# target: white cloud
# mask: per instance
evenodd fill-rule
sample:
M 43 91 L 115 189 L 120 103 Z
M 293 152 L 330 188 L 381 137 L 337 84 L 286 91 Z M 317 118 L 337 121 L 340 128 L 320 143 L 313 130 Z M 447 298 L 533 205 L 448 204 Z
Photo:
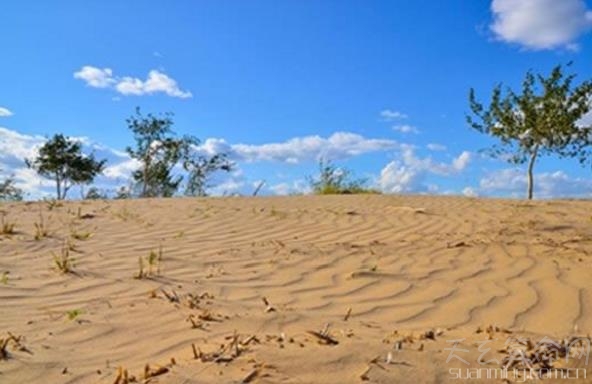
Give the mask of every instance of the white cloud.
M 491 7 L 494 19 L 490 27 L 498 39 L 506 42 L 519 44 L 527 48 L 536 50 L 562 48 L 573 49 L 577 47 L 575 42 L 578 37 L 592 27 L 592 12 L 586 8 L 586 3 L 582 0 L 492 0 Z
M 465 196 L 470 197 L 477 197 L 478 195 L 478 193 L 471 187 L 466 187 L 462 190 L 462 194 Z
M 419 130 L 414 126 L 405 124 L 403 125 L 396 125 L 392 127 L 393 130 L 402 133 L 407 133 L 418 134 L 419 132 Z
M 272 185 L 268 188 L 273 194 L 280 195 L 305 194 L 312 192 L 310 186 L 308 182 L 300 179 L 301 180 L 296 180 L 292 182 L 284 182 Z
M 468 165 L 471 159 L 471 153 L 467 151 L 463 151 L 458 157 L 453 160 L 452 165 L 455 170 L 460 171 L 464 170 Z
M 4 107 L 0 107 L 0 117 L 9 117 L 13 115 L 13 112 L 8 109 Z
M 157 70 L 150 70 L 145 81 L 138 78 L 127 76 L 120 78 L 113 75 L 113 71 L 109 68 L 99 68 L 91 66 L 84 66 L 82 69 L 74 73 L 74 78 L 82 80 L 90 87 L 99 88 L 110 88 L 123 95 L 143 95 L 159 93 L 163 93 L 171 97 L 186 98 L 192 97 L 191 92 L 181 90 L 175 80 L 164 73 Z
M 534 197 L 537 198 L 578 197 L 592 197 L 592 180 L 581 178 L 573 178 L 562 171 L 538 173 L 534 175 Z M 527 177 L 524 170 L 516 168 L 510 168 L 492 172 L 480 180 L 480 189 L 483 193 L 497 195 L 508 195 L 516 197 L 521 197 L 525 196 L 527 187 Z
M 41 136 L 34 136 L 21 134 L 15 131 L 6 128 L 0 127 L 0 160 L 6 164 L 7 162 L 12 163 L 16 160 L 22 162 L 24 158 L 29 158 L 34 156 L 37 152 L 38 147 L 42 145 L 45 140 L 45 138 Z
M 385 121 L 392 121 L 396 120 L 407 119 L 408 117 L 407 115 L 401 112 L 388 109 L 384 110 L 380 112 L 380 117 Z
M 592 110 L 585 115 L 577 122 L 578 125 L 584 127 L 592 127 Z
M 256 145 L 244 144 L 228 144 L 225 140 L 213 138 L 204 141 L 200 148 L 204 153 L 211 154 L 224 152 L 229 154 L 231 158 L 240 161 L 252 162 L 265 161 L 274 161 L 295 164 L 305 161 L 316 160 L 323 157 L 333 160 L 351 157 L 367 153 L 384 151 L 397 148 L 399 144 L 395 141 L 387 139 L 368 139 L 358 134 L 347 132 L 337 132 L 326 138 L 317 135 L 293 138 L 283 142 Z
M 432 151 L 444 151 L 448 148 L 444 145 L 435 143 L 430 143 L 426 145 L 427 149 L 428 149 Z
M 100 68 L 89 66 L 83 66 L 80 70 L 74 73 L 74 78 L 79 79 L 85 81 L 88 86 L 98 88 L 106 88 L 112 86 L 116 81 L 113 77 L 113 71 L 109 68 Z
M 24 159 L 30 159 L 35 157 L 38 150 L 47 139 L 39 135 L 26 135 L 0 126 L 0 168 L 3 174 L 14 175 L 16 186 L 22 189 L 30 197 L 37 198 L 53 194 L 54 183 L 37 175 L 33 170 L 27 168 Z M 84 146 L 83 151 L 88 152 L 93 151 L 99 159 L 107 158 L 108 164 L 104 175 L 97 178 L 97 183 L 102 187 L 114 188 L 121 179 L 128 179 L 131 172 L 135 169 L 133 160 L 129 159 L 126 153 L 108 148 L 104 146 L 94 143 L 86 137 L 72 137 L 72 139 L 81 142 Z
M 108 178 L 113 179 L 125 180 L 130 178 L 132 172 L 139 168 L 141 164 L 138 160 L 129 158 L 116 164 L 106 166 L 103 174 Z
M 380 189 L 387 193 L 400 193 L 423 192 L 433 193 L 438 189 L 436 185 L 423 183 L 428 175 L 447 176 L 455 175 L 463 171 L 469 164 L 471 157 L 469 152 L 465 151 L 461 153 L 458 157 L 454 158 L 450 164 L 432 161 L 431 157 L 422 158 L 418 158 L 415 154 L 414 148 L 409 146 L 403 146 L 403 148 L 400 159 L 393 160 L 382 169 L 378 182 Z

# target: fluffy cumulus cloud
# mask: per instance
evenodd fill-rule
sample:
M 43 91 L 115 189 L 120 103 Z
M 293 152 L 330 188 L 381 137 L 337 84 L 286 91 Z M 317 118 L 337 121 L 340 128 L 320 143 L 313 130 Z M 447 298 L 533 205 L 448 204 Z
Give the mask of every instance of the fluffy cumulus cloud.
M 8 109 L 4 107 L 0 107 L 0 117 L 8 117 L 13 115 L 13 112 Z
M 592 180 L 588 179 L 571 177 L 562 171 L 538 173 L 534 175 L 534 194 L 535 198 L 582 197 L 592 197 Z M 525 196 L 527 187 L 527 178 L 524 170 L 515 168 L 509 168 L 492 172 L 480 180 L 480 191 L 486 194 L 492 195 L 521 197 Z
M 378 183 L 381 190 L 387 193 L 410 193 L 417 192 L 421 193 L 425 192 L 432 193 L 436 191 L 435 186 L 426 182 L 427 177 L 431 175 L 444 176 L 451 176 L 456 175 L 463 171 L 469 164 L 471 157 L 470 152 L 465 151 L 448 163 L 434 161 L 431 157 L 421 158 L 416 155 L 413 147 L 407 146 L 403 146 L 400 157 L 388 163 L 381 171 Z
M 334 160 L 347 158 L 373 152 L 380 152 L 398 148 L 397 141 L 386 139 L 372 139 L 350 132 L 337 132 L 327 137 L 322 137 L 317 135 L 293 138 L 283 142 L 256 145 L 246 144 L 228 144 L 224 139 L 208 139 L 199 147 L 202 152 L 210 155 L 223 152 L 228 153 L 230 157 L 238 161 L 252 162 L 265 161 L 274 161 L 295 164 L 305 161 L 316 160 L 320 158 L 328 158 Z
M 74 78 L 84 81 L 88 86 L 96 88 L 107 88 L 112 89 L 123 95 L 147 95 L 159 93 L 163 93 L 171 97 L 184 98 L 188 98 L 192 97 L 191 92 L 181 90 L 177 82 L 166 74 L 157 70 L 151 70 L 145 80 L 130 76 L 116 77 L 110 68 L 99 68 L 91 66 L 84 66 L 78 71 L 74 73 Z
M 584 0 L 493 0 L 491 6 L 493 17 L 491 28 L 498 40 L 521 45 L 526 48 L 536 50 L 562 48 L 573 49 L 577 48 L 576 40 L 581 35 L 589 30 L 592 26 L 592 12 L 588 9 Z

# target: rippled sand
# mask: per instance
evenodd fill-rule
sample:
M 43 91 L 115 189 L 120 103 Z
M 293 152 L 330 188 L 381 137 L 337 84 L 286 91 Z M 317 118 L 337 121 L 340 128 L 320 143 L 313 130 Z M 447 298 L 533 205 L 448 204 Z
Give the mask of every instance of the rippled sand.
M 562 338 L 571 335 L 587 335 L 592 329 L 592 202 L 559 201 L 534 202 L 443 197 L 369 196 L 230 198 L 68 202 L 51 209 L 47 203 L 2 204 L 6 222 L 16 222 L 15 235 L 0 235 L 0 273 L 8 271 L 0 284 L 0 339 L 8 332 L 23 336 L 19 346 L 8 344 L 9 358 L 0 362 L 0 383 L 114 383 L 120 367 L 142 382 L 146 363 L 151 373 L 164 366 L 169 371 L 149 379 L 154 383 L 228 383 L 246 381 L 262 383 L 342 383 L 449 382 L 451 367 L 465 367 L 456 358 L 446 364 L 453 338 L 468 352 L 458 353 L 474 367 L 479 356 L 477 341 L 488 339 L 486 327 L 497 326 L 489 358 L 495 358 L 509 335 Z M 60 254 L 67 238 L 75 261 L 74 273 L 62 274 L 54 269 L 52 254 Z M 162 260 L 152 267 L 152 276 L 137 280 L 141 257 L 147 274 L 149 253 L 162 247 Z M 35 240 L 35 224 L 42 215 L 50 236 Z M 323 332 L 339 344 L 329 345 L 308 331 Z M 223 343 L 226 349 L 217 362 L 213 354 Z M 204 355 L 194 360 L 192 344 Z

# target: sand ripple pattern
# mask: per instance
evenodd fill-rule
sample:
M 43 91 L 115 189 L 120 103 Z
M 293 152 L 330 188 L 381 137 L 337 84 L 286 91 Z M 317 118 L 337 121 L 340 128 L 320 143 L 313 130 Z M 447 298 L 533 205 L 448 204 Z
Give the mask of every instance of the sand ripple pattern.
M 305 329 L 339 322 L 351 307 L 351 326 L 375 327 L 383 335 L 396 329 L 421 330 L 435 327 L 468 331 L 489 324 L 529 332 L 552 335 L 592 331 L 592 228 L 590 202 L 547 201 L 533 203 L 448 197 L 340 196 L 300 197 L 283 198 L 236 198 L 69 202 L 49 210 L 45 203 L 6 204 L 7 219 L 15 221 L 17 234 L 0 237 L 0 272 L 8 271 L 7 280 L 0 284 L 0 330 L 24 335 L 35 353 L 0 363 L 0 382 L 112 382 L 114 367 L 121 364 L 141 368 L 146 361 L 165 361 L 174 355 L 187 354 L 190 342 L 214 343 L 231 331 L 302 334 Z M 186 321 L 188 309 L 149 296 L 163 288 L 183 294 L 206 292 L 214 296 L 212 307 L 224 318 L 223 324 L 212 326 L 208 331 L 190 330 Z M 138 259 L 161 246 L 164 252 L 159 276 L 141 281 L 133 278 L 138 269 Z M 52 252 L 58 253 L 68 237 L 74 245 L 75 275 L 61 275 L 52 268 Z M 161 382 L 199 382 L 220 374 L 217 370 L 181 367 L 174 379 L 160 378 Z M 310 376 L 285 369 L 274 375 L 270 382 L 333 382 L 332 376 Z M 330 352 L 325 361 L 359 371 L 355 354 Z M 41 212 L 49 228 L 51 236 L 35 241 L 34 226 Z M 261 298 L 265 296 L 279 311 L 265 315 Z M 87 240 L 71 240 L 72 231 L 93 233 Z M 73 312 L 79 313 L 73 321 L 67 316 Z M 258 357 L 270 358 L 265 350 Z

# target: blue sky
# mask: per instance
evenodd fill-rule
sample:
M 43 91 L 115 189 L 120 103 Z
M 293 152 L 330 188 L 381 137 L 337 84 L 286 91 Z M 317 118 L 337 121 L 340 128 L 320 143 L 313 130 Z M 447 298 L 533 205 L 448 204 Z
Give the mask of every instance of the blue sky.
M 134 165 L 120 152 L 133 141 L 124 121 L 138 105 L 146 112 L 174 112 L 176 133 L 197 135 L 204 143 L 202 151 L 210 153 L 226 149 L 237 162 L 237 170 L 232 175 L 218 175 L 213 193 L 251 193 L 258 180 L 266 180 L 265 194 L 296 193 L 306 191 L 305 177 L 316 172 L 318 157 L 327 157 L 368 179 L 370 185 L 386 192 L 460 194 L 490 196 L 523 196 L 525 185 L 522 169 L 482 156 L 479 151 L 494 142 L 469 128 L 465 122 L 468 89 L 473 86 L 483 101 L 498 81 L 517 88 L 527 70 L 547 72 L 555 65 L 574 60 L 573 70 L 581 79 L 592 78 L 592 3 L 581 0 L 313 1 L 63 1 L 6 1 L 0 14 L 0 85 L 0 167 L 5 175 L 11 173 L 32 198 L 52 192 L 51 186 L 25 168 L 21 158 L 32 155 L 45 136 L 58 132 L 85 139 L 88 148 L 109 159 L 108 173 L 97 181 L 102 188 L 111 189 L 127 183 L 127 176 Z M 592 170 L 581 168 L 576 161 L 546 158 L 537 163 L 537 196 L 592 196 Z

